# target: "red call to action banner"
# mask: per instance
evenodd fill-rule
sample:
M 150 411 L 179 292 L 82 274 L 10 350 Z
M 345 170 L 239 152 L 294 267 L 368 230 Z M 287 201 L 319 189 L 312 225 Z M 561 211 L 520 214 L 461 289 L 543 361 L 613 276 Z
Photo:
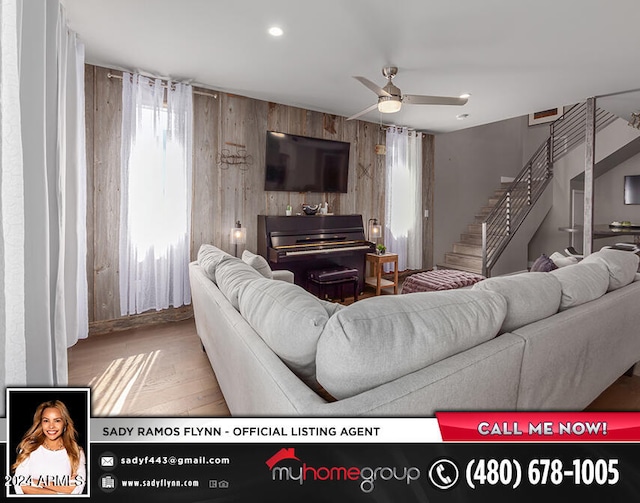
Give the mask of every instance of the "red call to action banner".
M 640 413 L 633 412 L 487 412 L 444 412 L 436 414 L 443 441 L 538 442 L 550 441 L 571 442 L 619 442 L 640 441 Z

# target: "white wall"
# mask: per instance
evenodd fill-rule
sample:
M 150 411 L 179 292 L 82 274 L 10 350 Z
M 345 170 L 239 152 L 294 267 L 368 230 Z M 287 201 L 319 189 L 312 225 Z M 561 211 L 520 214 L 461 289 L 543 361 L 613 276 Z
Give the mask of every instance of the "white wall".
M 549 125 L 528 126 L 528 117 L 525 116 L 435 136 L 434 238 L 434 264 L 442 263 L 446 252 L 451 251 L 453 243 L 460 241 L 460 234 L 465 232 L 467 225 L 473 222 L 474 216 L 488 201 L 500 184 L 501 177 L 513 177 L 517 175 L 534 152 L 549 135 Z

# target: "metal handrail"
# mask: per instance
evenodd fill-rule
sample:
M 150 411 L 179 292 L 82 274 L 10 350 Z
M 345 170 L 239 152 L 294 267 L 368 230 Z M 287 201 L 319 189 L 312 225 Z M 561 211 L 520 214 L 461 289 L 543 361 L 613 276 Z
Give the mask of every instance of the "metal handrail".
M 553 177 L 553 166 L 555 162 L 584 141 L 586 132 L 586 103 L 578 103 L 570 108 L 557 120 L 550 125 L 550 136 L 536 151 L 520 172 L 505 190 L 505 192 L 482 222 L 482 274 L 488 276 L 512 238 L 548 185 Z M 601 109 L 596 109 L 596 131 L 604 128 L 618 117 Z

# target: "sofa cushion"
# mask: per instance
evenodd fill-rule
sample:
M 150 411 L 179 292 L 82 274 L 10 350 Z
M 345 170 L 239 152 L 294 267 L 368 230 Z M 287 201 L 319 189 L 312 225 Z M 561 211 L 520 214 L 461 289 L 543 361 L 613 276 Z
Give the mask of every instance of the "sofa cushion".
M 218 265 L 224 261 L 231 259 L 235 259 L 235 257 L 212 245 L 208 244 L 202 244 L 199 249 L 197 257 L 197 260 L 199 264 L 203 269 L 210 280 L 217 284 L 215 276 L 215 271 Z
M 608 291 L 612 291 L 627 285 L 634 281 L 635 275 L 638 271 L 639 257 L 634 253 L 627 251 L 603 248 L 599 251 L 589 255 L 582 260 L 582 264 L 595 262 L 604 264 L 607 268 L 609 273 L 609 280 Z
M 229 256 L 230 258 L 222 261 L 218 264 L 215 270 L 215 275 L 217 284 L 220 290 L 234 307 L 237 310 L 239 310 L 239 302 L 238 297 L 241 289 L 249 282 L 264 278 L 263 276 L 250 266 L 238 258 Z
M 502 295 L 507 300 L 507 313 L 500 332 L 510 332 L 525 325 L 553 315 L 559 311 L 562 295 L 562 287 L 557 278 L 545 272 L 529 272 L 507 276 L 489 278 L 473 286 L 473 290 L 493 291 Z
M 498 333 L 506 314 L 506 300 L 499 294 L 487 291 L 459 290 L 450 290 L 439 292 L 423 292 L 400 296 L 382 296 L 365 299 L 341 309 L 330 318 L 318 342 L 316 362 L 317 380 L 331 395 L 339 399 L 352 396 L 420 369 L 493 338 Z
M 313 387 L 315 380 L 315 365 L 317 341 L 329 318 L 326 308 L 318 299 L 296 284 L 260 278 L 245 285 L 239 296 L 240 313 L 267 344 L 291 370 Z
M 594 262 L 590 263 L 580 262 L 576 264 L 563 267 L 548 273 L 555 276 L 560 281 L 562 288 L 562 298 L 560 306 L 560 311 L 597 299 L 606 293 L 609 285 L 609 274 L 607 268 L 603 264 Z
M 273 278 L 273 273 L 268 263 L 264 257 L 255 254 L 247 250 L 244 250 L 241 257 L 243 261 L 251 266 L 263 276 L 266 278 L 271 279 Z

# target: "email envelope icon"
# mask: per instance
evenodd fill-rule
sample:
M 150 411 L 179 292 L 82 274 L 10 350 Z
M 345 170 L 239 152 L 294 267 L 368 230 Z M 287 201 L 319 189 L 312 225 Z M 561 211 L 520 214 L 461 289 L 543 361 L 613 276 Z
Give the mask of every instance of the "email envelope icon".
M 102 456 L 100 462 L 102 467 L 113 467 L 115 464 L 114 456 Z

